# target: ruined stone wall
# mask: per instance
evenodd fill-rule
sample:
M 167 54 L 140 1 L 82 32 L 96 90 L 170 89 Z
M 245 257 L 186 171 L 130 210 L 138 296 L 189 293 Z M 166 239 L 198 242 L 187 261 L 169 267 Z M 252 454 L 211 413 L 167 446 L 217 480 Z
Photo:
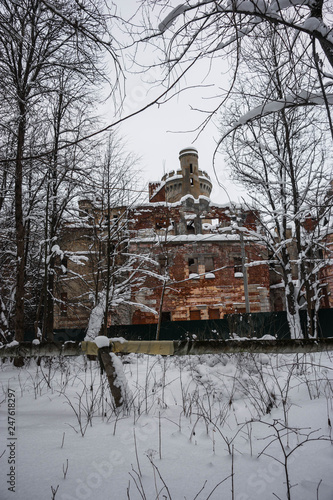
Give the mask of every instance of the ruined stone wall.
M 61 250 L 64 252 L 64 258 L 58 257 L 57 261 L 56 298 L 54 309 L 54 328 L 86 328 L 92 307 L 91 293 L 94 288 L 94 279 L 96 263 L 96 250 L 93 244 L 93 231 L 92 227 L 88 225 L 79 227 L 73 225 L 64 227 L 59 241 Z
M 162 290 L 162 280 L 156 276 L 165 274 L 166 265 L 170 276 L 170 286 L 166 289 L 162 309 L 164 319 L 179 320 L 222 318 L 225 313 L 245 312 L 244 283 L 241 266 L 241 251 L 239 235 L 230 231 L 231 217 L 229 207 L 211 206 L 206 198 L 195 199 L 190 196 L 180 203 L 171 204 L 157 203 L 129 209 L 127 213 L 128 218 L 125 225 L 131 240 L 129 253 L 153 257 L 156 265 L 146 262 L 138 264 L 142 278 L 141 285 L 133 290 L 131 300 L 145 307 L 123 305 L 110 313 L 110 324 L 147 323 L 157 322 Z M 57 300 L 55 306 L 55 328 L 86 328 L 93 305 L 93 296 L 96 285 L 100 249 L 94 247 L 94 220 L 99 216 L 95 213 L 93 218 L 86 217 L 80 224 L 70 224 L 63 229 L 60 246 L 66 255 L 66 274 L 61 271 L 63 266 L 60 261 L 57 283 Z M 248 264 L 257 263 L 247 268 L 251 312 L 269 311 L 269 286 L 268 267 L 257 262 L 268 259 L 264 249 L 257 241 L 245 239 L 245 250 Z M 243 223 L 252 229 L 255 224 L 255 214 L 246 211 Z M 228 233 L 218 233 L 223 228 L 229 228 Z
M 244 280 L 241 274 L 235 266 L 235 261 L 238 265 L 241 254 L 240 242 L 215 241 L 210 243 L 200 242 L 169 244 L 163 247 L 154 246 L 146 242 L 136 242 L 131 245 L 131 251 L 139 253 L 148 250 L 154 254 L 157 261 L 164 261 L 161 256 L 167 255 L 170 282 L 165 294 L 162 309 L 164 313 L 170 313 L 170 319 L 174 321 L 196 319 L 211 319 L 222 318 L 224 314 L 235 312 L 245 312 Z M 269 279 L 267 266 L 259 265 L 248 268 L 249 296 L 251 312 L 269 312 Z M 158 311 L 161 299 L 162 285 L 157 279 L 148 276 L 143 287 L 134 292 L 134 300 Z M 158 315 L 143 311 L 138 307 L 134 313 L 132 319 L 133 323 L 152 323 L 157 322 Z M 247 256 L 258 261 L 262 259 L 262 247 L 252 247 L 247 250 Z

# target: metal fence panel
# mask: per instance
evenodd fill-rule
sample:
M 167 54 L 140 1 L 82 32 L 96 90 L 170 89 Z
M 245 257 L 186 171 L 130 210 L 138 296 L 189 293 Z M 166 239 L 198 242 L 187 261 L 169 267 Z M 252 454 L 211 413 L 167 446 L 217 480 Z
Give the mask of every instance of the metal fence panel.
M 227 314 L 223 319 L 209 320 L 177 321 L 161 322 L 160 340 L 191 340 L 226 339 L 231 338 L 233 334 L 240 337 L 259 338 L 266 334 L 272 335 L 279 339 L 289 339 L 290 335 L 286 312 L 237 314 Z M 157 324 L 145 324 L 143 325 L 115 325 L 110 327 L 108 331 L 109 337 L 123 337 L 129 340 L 155 340 Z M 321 309 L 318 314 L 319 318 L 319 336 L 324 338 L 333 337 L 333 309 Z M 85 336 L 85 329 L 62 329 L 54 331 L 54 341 L 60 341 L 77 340 L 82 341 Z M 306 332 L 306 312 L 301 310 L 301 320 L 303 331 Z M 34 332 L 28 332 L 24 340 L 32 340 Z

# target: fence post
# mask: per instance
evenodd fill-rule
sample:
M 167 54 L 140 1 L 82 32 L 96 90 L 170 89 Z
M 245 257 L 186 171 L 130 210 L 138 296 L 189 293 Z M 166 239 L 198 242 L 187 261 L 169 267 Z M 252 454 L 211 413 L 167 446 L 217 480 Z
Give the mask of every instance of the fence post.
M 117 408 L 121 407 L 125 401 L 125 394 L 123 394 L 123 387 L 121 383 L 115 384 L 118 375 L 111 357 L 110 354 L 109 347 L 105 346 L 100 348 L 99 349 L 99 356 L 101 360 L 107 376 L 109 385 L 115 404 Z

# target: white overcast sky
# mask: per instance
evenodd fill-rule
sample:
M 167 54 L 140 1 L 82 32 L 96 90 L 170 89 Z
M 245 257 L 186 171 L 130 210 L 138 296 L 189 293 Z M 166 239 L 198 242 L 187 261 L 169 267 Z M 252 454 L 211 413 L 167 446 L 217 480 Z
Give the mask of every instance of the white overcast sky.
M 196 67 L 187 78 L 186 84 L 194 87 L 174 97 L 168 102 L 160 106 L 155 105 L 136 116 L 128 120 L 121 125 L 120 132 L 127 142 L 128 148 L 137 154 L 141 159 L 140 167 L 142 172 L 142 179 L 146 182 L 154 180 L 160 180 L 164 172 L 170 171 L 179 167 L 178 153 L 183 148 L 192 145 L 199 151 L 199 167 L 210 175 L 214 188 L 211 197 L 214 202 L 221 203 L 226 203 L 230 200 L 240 202 L 244 192 L 228 178 L 222 154 L 217 155 L 215 165 L 219 180 L 225 189 L 219 188 L 214 172 L 212 162 L 217 139 L 219 135 L 217 124 L 221 118 L 218 114 L 215 119 L 215 124 L 211 122 L 196 140 L 197 132 L 193 131 L 200 125 L 206 116 L 202 113 L 191 108 L 208 109 L 213 109 L 218 102 L 211 99 L 219 93 L 219 87 L 226 87 L 227 81 L 225 74 L 227 70 L 226 63 L 220 59 L 211 67 L 209 62 L 203 63 Z M 163 88 L 149 83 L 154 81 L 157 74 L 155 69 L 148 70 L 144 75 L 127 75 L 126 84 L 126 96 L 124 114 L 132 113 L 147 104 L 163 91 Z M 137 6 L 135 0 L 127 0 L 120 5 L 123 16 L 132 16 Z M 112 103 L 103 107 L 104 121 L 109 122 L 114 120 Z M 146 51 L 137 55 L 136 62 L 147 64 L 154 59 L 154 54 L 148 55 Z

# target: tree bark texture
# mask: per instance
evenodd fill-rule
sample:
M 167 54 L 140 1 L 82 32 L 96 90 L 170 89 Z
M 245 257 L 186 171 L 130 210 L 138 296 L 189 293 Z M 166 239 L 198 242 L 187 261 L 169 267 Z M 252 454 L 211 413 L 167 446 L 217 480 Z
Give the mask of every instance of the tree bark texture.
M 17 255 L 16 272 L 15 316 L 15 339 L 19 342 L 24 341 L 24 317 L 25 281 L 25 232 L 23 216 L 22 188 L 23 174 L 23 168 L 22 163 L 24 143 L 25 133 L 25 106 L 21 102 L 20 107 L 20 115 L 18 128 L 17 147 L 15 170 L 15 216 L 16 238 Z
M 117 373 L 111 358 L 110 353 L 109 347 L 103 347 L 99 349 L 99 354 L 108 379 L 109 385 L 114 401 L 116 407 L 118 408 L 122 406 L 125 400 L 125 395 L 122 390 L 122 386 L 117 384 Z

